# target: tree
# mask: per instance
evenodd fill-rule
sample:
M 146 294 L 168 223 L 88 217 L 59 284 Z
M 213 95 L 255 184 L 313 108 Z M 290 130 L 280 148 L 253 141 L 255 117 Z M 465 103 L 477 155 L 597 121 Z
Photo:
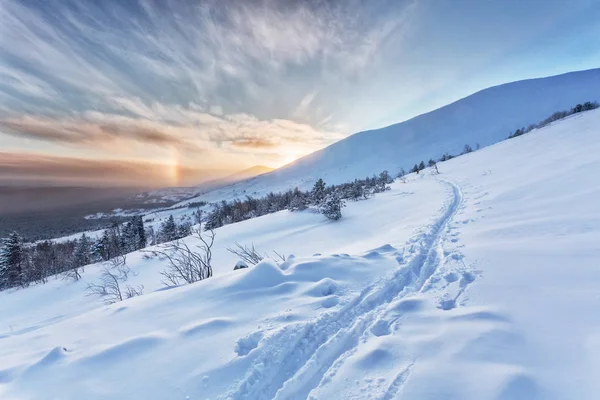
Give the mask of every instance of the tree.
M 101 238 L 96 244 L 94 249 L 94 253 L 98 255 L 101 259 L 106 261 L 111 259 L 121 254 L 121 241 L 118 235 L 117 229 L 113 227 L 105 230 Z
M 424 161 L 421 161 L 418 167 L 419 172 L 420 171 L 425 169 L 425 165 Z
M 412 173 L 418 173 L 419 171 L 419 167 L 416 163 L 410 171 Z
M 192 231 L 192 226 L 190 222 L 184 222 L 178 226 L 177 229 L 177 238 L 182 238 L 190 235 Z
M 326 191 L 326 185 L 322 178 L 318 179 L 313 188 L 311 193 L 312 197 L 312 200 L 314 204 L 318 205 L 325 199 Z
M 435 165 L 437 163 L 432 159 L 431 158 L 428 162 L 428 166 L 431 167 Z
M 73 256 L 73 264 L 71 269 L 67 271 L 67 276 L 71 278 L 76 281 L 80 279 L 81 275 L 79 271 L 79 268 L 91 263 L 91 245 L 85 233 L 83 233 L 76 245 Z
M 308 206 L 308 200 L 307 200 L 305 195 L 296 187 L 293 191 L 291 195 L 291 198 L 289 203 L 289 207 L 291 211 L 300 211 L 305 210 Z
M 30 278 L 34 281 L 37 281 L 46 284 L 48 276 L 55 272 L 57 259 L 53 243 L 47 240 L 46 241 L 37 243 L 33 249 Z
M 147 243 L 147 239 L 144 226 L 143 218 L 141 215 L 133 216 L 132 222 L 136 240 L 135 247 L 136 250 L 142 249 L 146 247 Z
M 393 183 L 394 180 L 386 169 L 379 174 L 379 181 L 386 185 L 389 184 Z
M 13 232 L 4 240 L 2 249 L 0 251 L 0 288 L 2 289 L 25 285 L 27 283 L 25 277 L 28 265 L 27 266 L 28 256 L 22 238 L 17 232 Z
M 177 226 L 172 215 L 170 215 L 168 219 L 162 224 L 160 234 L 161 238 L 161 242 L 168 242 L 179 239 L 178 238 Z
M 466 144 L 465 145 L 463 149 L 463 153 L 461 154 L 466 154 L 471 152 L 473 151 L 470 145 Z M 521 131 L 519 130 L 518 130 L 519 132 Z M 519 134 L 521 134 L 520 132 Z
M 339 220 L 342 216 L 341 209 L 346 206 L 344 202 L 335 191 L 326 198 L 321 208 L 321 213 L 330 219 L 335 220 Z

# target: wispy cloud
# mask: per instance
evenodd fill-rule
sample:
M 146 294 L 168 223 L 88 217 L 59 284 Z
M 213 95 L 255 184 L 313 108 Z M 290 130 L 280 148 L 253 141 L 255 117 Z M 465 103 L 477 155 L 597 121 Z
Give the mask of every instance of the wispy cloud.
M 400 32 L 414 1 L 394 2 L 379 0 L 370 3 L 365 14 L 365 3 L 359 0 L 294 2 L 273 0 L 180 2 L 143 0 L 129 2 L 74 0 L 51 4 L 46 2 L 6 0 L 0 3 L 0 134 L 23 139 L 23 148 L 31 148 L 31 138 L 40 143 L 36 150 L 43 151 L 45 142 L 76 148 L 85 154 L 86 149 L 105 150 L 107 158 L 114 155 L 141 158 L 150 153 L 162 160 L 176 152 L 179 161 L 185 163 L 236 163 L 241 167 L 249 166 L 259 156 L 277 163 L 319 149 L 350 133 L 348 126 L 334 120 L 334 106 L 314 88 L 323 79 L 339 83 L 358 79 L 379 60 L 377 55 L 382 45 Z
M 31 153 L 12 153 L 0 152 L 0 185 L 17 185 L 40 184 L 48 181 L 65 185 L 107 186 L 130 185 L 145 187 L 155 187 L 165 185 L 186 185 L 195 184 L 226 176 L 232 173 L 235 169 L 215 169 L 199 168 L 142 161 L 131 161 L 108 159 L 90 159 L 54 156 Z
M 280 119 L 262 120 L 250 115 L 241 113 L 221 116 L 200 111 L 198 107 L 166 106 L 158 103 L 148 107 L 138 99 L 126 100 L 114 98 L 113 105 L 125 111 L 128 115 L 90 111 L 63 116 L 39 116 L 25 115 L 0 118 L 0 129 L 6 133 L 16 137 L 34 139 L 44 142 L 58 143 L 83 149 L 87 147 L 104 148 L 115 154 L 134 156 L 132 142 L 147 146 L 154 146 L 158 152 L 162 151 L 170 157 L 174 149 L 185 159 L 197 158 L 198 154 L 213 153 L 212 157 L 205 158 L 206 163 L 196 161 L 198 165 L 211 164 L 220 155 L 214 156 L 218 152 L 227 153 L 227 148 L 244 149 L 250 152 L 256 150 L 271 151 L 292 146 L 296 147 L 300 146 L 309 151 L 339 139 L 341 135 L 334 132 L 317 131 L 309 125 Z

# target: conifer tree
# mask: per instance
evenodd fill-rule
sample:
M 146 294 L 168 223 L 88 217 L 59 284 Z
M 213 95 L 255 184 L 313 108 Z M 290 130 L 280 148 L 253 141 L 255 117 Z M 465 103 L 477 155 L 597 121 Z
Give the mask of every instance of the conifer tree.
M 320 178 L 315 184 L 312 190 L 311 194 L 313 203 L 317 205 L 321 204 L 321 202 L 325 199 L 326 191 L 326 186 L 324 181 Z
M 170 215 L 168 219 L 164 222 L 161 228 L 161 236 L 162 242 L 166 242 L 176 240 L 178 237 L 177 226 L 172 215 Z
M 3 245 L 0 251 L 0 288 L 9 288 L 23 285 L 25 282 L 25 276 L 27 265 L 27 253 L 22 239 L 17 232 L 13 232 L 3 241 Z
M 87 265 L 91 263 L 91 244 L 87 236 L 83 233 L 79 240 L 78 239 L 74 254 L 76 267 L 79 267 Z
M 330 219 L 335 220 L 339 220 L 342 216 L 341 209 L 346 206 L 344 202 L 335 191 L 329 195 L 327 197 L 324 201 L 321 207 L 321 213 Z
M 147 240 L 143 221 L 143 217 L 141 215 L 133 216 L 133 226 L 135 233 L 136 242 L 135 249 L 137 250 L 145 248 L 147 244 Z

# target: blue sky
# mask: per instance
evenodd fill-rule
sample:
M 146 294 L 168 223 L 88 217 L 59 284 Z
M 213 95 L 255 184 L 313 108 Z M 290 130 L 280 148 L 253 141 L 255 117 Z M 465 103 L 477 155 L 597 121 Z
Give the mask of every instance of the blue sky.
M 0 10 L 0 177 L 38 169 L 41 159 L 66 166 L 76 157 L 109 163 L 118 162 L 164 164 L 166 183 L 178 184 L 177 168 L 204 170 L 207 177 L 259 164 L 276 167 L 356 132 L 392 124 L 439 107 L 484 88 L 502 83 L 600 66 L 600 0 L 524 0 L 290 1 L 261 0 L 239 1 L 147 1 L 123 0 L 1 1 Z

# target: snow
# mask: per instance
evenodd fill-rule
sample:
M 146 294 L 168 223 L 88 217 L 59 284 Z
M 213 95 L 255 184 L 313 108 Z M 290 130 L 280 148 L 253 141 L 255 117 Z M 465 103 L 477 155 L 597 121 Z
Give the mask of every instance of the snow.
M 0 293 L 0 398 L 14 400 L 41 398 L 80 399 L 468 399 L 595 399 L 600 388 L 600 268 L 600 184 L 600 109 L 577 115 L 441 164 L 439 176 L 428 170 L 392 185 L 392 190 L 365 201 L 349 202 L 340 221 L 330 221 L 319 214 L 281 212 L 218 228 L 214 254 L 214 277 L 191 285 L 164 289 L 159 278 L 165 261 L 133 253 L 127 256 L 127 265 L 138 274 L 127 283 L 145 285 L 145 295 L 108 306 L 85 294 L 85 284 L 98 278 L 102 265 L 87 266 L 81 282 L 51 280 L 48 284 Z M 292 255 L 284 262 L 267 259 L 254 267 L 233 271 L 238 259 L 225 249 L 236 242 L 254 246 L 261 251 Z
M 505 139 L 517 129 L 542 121 L 556 111 L 569 110 L 576 104 L 588 101 L 600 101 L 600 68 L 543 78 L 513 82 L 486 89 L 438 109 L 403 122 L 379 129 L 357 133 L 274 171 L 261 176 L 204 194 L 191 201 L 204 200 L 212 202 L 224 198 L 243 197 L 247 195 L 264 195 L 270 191 L 281 191 L 295 186 L 309 190 L 317 179 L 323 178 L 327 184 L 338 184 L 385 171 L 398 172 L 403 167 L 407 172 L 415 163 L 426 162 L 431 158 L 437 159 L 447 152 L 453 155 L 461 153 L 465 144 L 486 146 Z

